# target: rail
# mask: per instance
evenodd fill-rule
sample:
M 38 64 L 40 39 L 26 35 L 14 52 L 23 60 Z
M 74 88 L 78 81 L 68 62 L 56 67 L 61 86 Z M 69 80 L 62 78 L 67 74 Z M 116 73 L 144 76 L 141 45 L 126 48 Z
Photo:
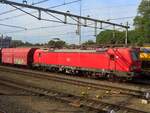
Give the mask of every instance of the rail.
M 54 98 L 58 100 L 60 100 L 64 102 L 70 103 L 70 105 L 77 104 L 79 108 L 80 107 L 86 107 L 91 109 L 105 112 L 110 113 L 115 112 L 113 113 L 118 112 L 122 112 L 127 111 L 125 112 L 140 113 L 149 113 L 141 110 L 134 109 L 129 107 L 125 107 L 125 106 L 121 104 L 119 105 L 105 102 L 92 99 L 90 99 L 78 96 L 73 95 L 66 93 L 59 92 L 54 90 L 45 89 L 40 87 L 34 86 L 30 86 L 32 85 L 22 83 L 18 81 L 15 82 L 8 80 L 0 78 L 0 83 L 3 84 L 13 87 L 19 88 L 25 91 L 32 92 L 34 94 L 36 94 L 40 96 L 44 96 L 48 98 Z
M 57 77 L 56 74 L 39 72 L 40 71 L 36 71 L 25 69 L 26 70 L 22 69 L 9 67 L 0 66 L 0 71 L 13 73 L 22 75 L 27 76 L 43 79 L 50 80 L 58 82 L 61 82 L 69 84 L 81 86 L 85 87 L 89 87 L 95 89 L 99 89 L 109 91 L 117 91 L 122 94 L 136 96 L 138 98 L 144 98 L 149 99 L 150 97 L 144 96 L 147 95 L 149 93 L 150 89 L 141 90 L 125 88 L 121 87 L 114 86 L 106 84 L 96 83 L 90 81 L 90 82 L 85 81 L 81 79 L 80 80 L 75 77 L 71 78 L 73 77 L 68 77 L 67 75 L 67 77 L 61 74 L 60 73 L 61 77 L 57 72 Z

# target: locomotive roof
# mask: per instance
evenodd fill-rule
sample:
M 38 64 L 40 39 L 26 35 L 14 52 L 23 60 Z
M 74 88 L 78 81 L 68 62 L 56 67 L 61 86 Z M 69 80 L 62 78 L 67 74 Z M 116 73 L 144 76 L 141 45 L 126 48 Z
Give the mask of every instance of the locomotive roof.
M 105 52 L 109 49 L 111 48 L 98 48 L 94 50 L 88 50 L 74 49 L 44 49 L 45 52 L 84 52 L 82 53 L 86 52 L 90 53 L 101 52 Z M 113 48 L 116 49 L 131 49 L 129 48 Z M 42 50 L 42 49 L 41 48 L 41 50 Z
M 54 50 L 54 52 L 96 52 L 96 50 L 86 50 L 74 49 L 62 49 L 60 50 Z M 106 50 L 105 49 L 105 51 L 106 51 Z

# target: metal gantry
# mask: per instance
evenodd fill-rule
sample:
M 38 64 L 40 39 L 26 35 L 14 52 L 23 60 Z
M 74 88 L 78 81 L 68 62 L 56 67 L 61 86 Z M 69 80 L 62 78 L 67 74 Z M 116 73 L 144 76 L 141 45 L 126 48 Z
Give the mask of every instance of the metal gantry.
M 128 31 L 129 27 L 128 24 L 126 25 L 119 24 L 106 21 L 92 18 L 88 16 L 88 17 L 83 16 L 79 15 L 71 14 L 69 11 L 65 12 L 58 11 L 45 8 L 41 7 L 39 7 L 31 5 L 20 3 L 15 2 L 7 0 L 0 0 L 0 3 L 7 4 L 27 14 L 39 20 L 42 20 L 55 22 L 67 24 L 73 25 L 77 25 L 77 29 L 79 36 L 80 34 L 80 30 L 81 26 L 85 27 L 94 28 L 95 30 L 95 37 L 97 34 L 97 29 L 103 29 L 103 24 L 113 26 L 113 28 L 118 27 L 124 28 L 126 31 L 126 35 L 125 44 L 129 43 L 127 42 L 128 36 Z M 24 8 L 22 7 L 30 9 L 35 10 L 38 12 L 38 15 L 36 16 L 31 13 L 28 12 L 21 8 Z M 54 18 L 56 20 L 47 19 L 43 18 L 42 15 L 43 12 Z M 70 22 L 69 18 L 70 18 L 75 22 Z M 58 16 L 63 16 L 63 20 L 62 17 L 61 18 Z M 94 24 L 89 24 L 91 22 Z

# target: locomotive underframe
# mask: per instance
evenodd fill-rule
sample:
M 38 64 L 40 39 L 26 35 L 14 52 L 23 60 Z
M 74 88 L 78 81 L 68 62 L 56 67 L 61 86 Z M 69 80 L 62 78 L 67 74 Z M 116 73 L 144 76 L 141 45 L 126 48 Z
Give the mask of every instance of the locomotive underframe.
M 56 72 L 62 72 L 70 74 L 75 74 L 84 76 L 88 76 L 100 78 L 101 77 L 112 78 L 119 77 L 126 78 L 130 78 L 128 79 L 136 77 L 138 74 L 134 72 L 122 72 L 115 70 L 111 70 L 99 69 L 87 68 L 75 67 L 67 66 L 59 65 L 55 65 L 39 64 L 38 63 L 36 64 L 31 65 L 34 67 L 32 68 L 39 68 L 43 70 L 48 70 Z

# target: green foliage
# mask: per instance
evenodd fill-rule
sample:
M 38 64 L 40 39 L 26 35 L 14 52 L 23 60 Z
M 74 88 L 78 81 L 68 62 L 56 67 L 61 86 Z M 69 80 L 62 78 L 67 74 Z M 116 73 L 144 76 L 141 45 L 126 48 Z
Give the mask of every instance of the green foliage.
M 134 20 L 135 29 L 137 33 L 141 35 L 144 39 L 145 44 L 146 43 L 150 43 L 150 0 L 142 0 L 141 4 L 139 5 L 138 12 L 138 16 L 136 16 L 136 18 Z
M 46 45 L 46 44 L 35 43 L 35 44 L 28 42 L 24 42 L 20 40 L 12 40 L 11 45 L 11 47 L 40 47 Z
M 118 31 L 106 30 L 107 31 L 103 31 L 98 35 L 97 36 L 96 40 L 97 44 L 123 44 L 125 41 L 124 42 L 125 38 L 125 33 L 123 32 Z
M 48 43 L 49 46 L 54 47 L 55 45 L 55 41 L 54 40 L 50 40 Z
M 97 44 L 125 44 L 125 32 L 115 31 L 115 36 L 113 38 L 113 35 L 114 31 L 110 30 L 108 30 L 101 32 L 97 37 L 97 41 L 96 39 Z M 132 30 L 128 32 L 128 43 L 134 45 L 140 45 L 144 43 L 145 43 L 145 41 L 144 37 L 141 36 L 140 33 L 139 33 L 134 30 Z
M 24 43 L 22 41 L 18 40 L 14 40 L 11 42 L 11 46 L 14 47 L 22 46 Z
M 20 40 L 13 40 L 11 44 L 12 47 L 32 47 L 30 46 L 34 47 L 37 46 L 35 47 L 45 46 L 57 48 L 61 48 L 66 46 L 66 42 L 60 40 L 54 41 L 55 40 L 50 40 L 48 43 L 42 44 L 39 43 L 33 44 L 29 42 L 23 42 Z
M 34 46 L 34 44 L 27 42 L 23 42 L 20 40 L 14 40 L 11 42 L 11 46 L 14 47 L 22 47 L 20 46 L 24 47 L 25 45 L 25 47 Z
M 66 46 L 66 42 L 61 40 L 56 41 L 52 40 L 51 39 L 48 43 L 48 46 L 51 47 L 57 48 L 61 48 Z
M 85 46 L 94 45 L 96 43 L 92 40 L 89 40 L 85 42 L 81 45 Z
M 140 45 L 144 43 L 150 43 L 150 0 L 142 0 L 141 4 L 139 5 L 138 12 L 138 16 L 135 17 L 134 21 L 135 29 L 130 31 L 129 32 L 128 39 L 128 43 L 133 44 Z M 99 44 L 124 44 L 125 42 L 125 32 L 115 31 L 115 35 L 114 36 L 114 31 L 110 30 L 107 30 L 100 32 L 98 36 L 97 34 L 96 43 Z

